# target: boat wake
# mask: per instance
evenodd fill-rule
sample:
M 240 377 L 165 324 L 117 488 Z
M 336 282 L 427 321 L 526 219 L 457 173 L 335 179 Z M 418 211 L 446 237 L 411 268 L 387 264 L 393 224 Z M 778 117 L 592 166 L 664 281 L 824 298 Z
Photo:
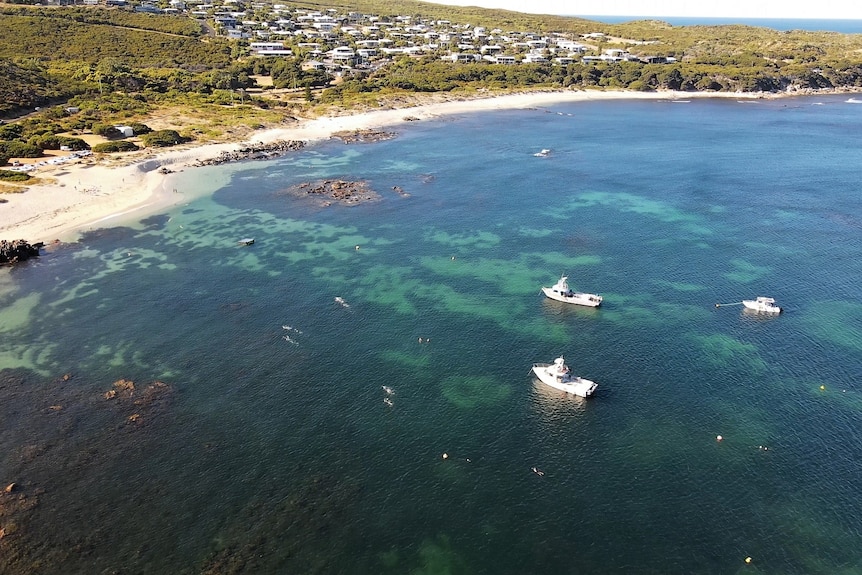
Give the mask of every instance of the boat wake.
M 394 403 L 392 397 L 395 393 L 391 387 L 385 385 L 381 385 L 385 395 L 383 400 L 385 404 L 389 407 L 393 407 Z
M 302 335 L 300 334 L 304 333 L 298 329 L 288 325 L 282 325 L 283 330 L 293 333 Z M 299 342 L 292 338 L 288 334 L 282 336 L 283 340 L 294 345 L 299 345 Z

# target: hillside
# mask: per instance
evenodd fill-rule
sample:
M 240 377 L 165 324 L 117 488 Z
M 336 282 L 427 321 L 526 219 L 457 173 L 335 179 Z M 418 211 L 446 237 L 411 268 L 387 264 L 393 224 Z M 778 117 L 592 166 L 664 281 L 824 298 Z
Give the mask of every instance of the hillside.
M 51 105 L 26 121 L 14 139 L 40 148 L 47 134 L 89 131 L 94 124 L 148 122 L 158 111 L 160 122 L 172 116 L 185 119 L 172 126 L 189 138 L 212 137 L 238 128 L 276 123 L 282 118 L 338 108 L 376 107 L 422 94 L 446 94 L 457 97 L 529 89 L 601 89 L 778 92 L 862 88 L 862 35 L 798 31 L 783 32 L 747 26 L 673 26 L 655 19 L 609 24 L 575 18 L 531 15 L 508 11 L 453 7 L 413 1 L 352 0 L 335 3 L 301 1 L 289 4 L 214 4 L 205 10 L 165 12 L 153 6 L 137 6 L 159 14 L 102 6 L 36 6 L 0 4 L 0 117 L 10 119 Z M 252 43 L 264 39 L 282 51 L 277 58 L 262 54 Z M 0 142 L 0 160 L 4 159 L 10 145 Z

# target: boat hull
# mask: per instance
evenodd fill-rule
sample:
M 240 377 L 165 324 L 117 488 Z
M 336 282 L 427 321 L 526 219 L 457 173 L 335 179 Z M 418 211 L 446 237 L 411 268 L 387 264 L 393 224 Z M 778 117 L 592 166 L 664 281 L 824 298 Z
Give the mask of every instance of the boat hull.
M 602 302 L 602 297 L 596 294 L 578 293 L 574 293 L 570 296 L 557 292 L 551 288 L 542 287 L 542 291 L 547 297 L 556 301 L 572 304 L 590 307 L 599 307 Z
M 774 305 L 769 305 L 758 302 L 754 300 L 743 300 L 743 304 L 746 309 L 756 312 L 760 313 L 777 314 L 781 313 L 781 307 Z
M 595 382 L 579 377 L 560 376 L 554 374 L 555 365 L 551 364 L 534 364 L 532 370 L 535 376 L 543 383 L 551 387 L 567 393 L 581 397 L 589 397 L 593 395 L 598 387 Z

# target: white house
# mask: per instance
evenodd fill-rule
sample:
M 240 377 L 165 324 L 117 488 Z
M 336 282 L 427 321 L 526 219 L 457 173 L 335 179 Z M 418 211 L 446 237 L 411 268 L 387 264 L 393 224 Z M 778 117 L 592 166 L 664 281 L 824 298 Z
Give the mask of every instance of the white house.
M 356 56 L 355 52 L 350 48 L 346 46 L 339 46 L 328 52 L 329 57 L 334 61 L 339 62 L 351 62 L 355 60 Z
M 281 50 L 285 48 L 283 44 L 279 42 L 251 42 L 249 45 L 250 49 L 255 52 L 263 50 Z
M 547 63 L 548 61 L 546 57 L 540 53 L 536 52 L 530 52 L 524 56 L 524 63 Z
M 559 49 L 567 51 L 571 53 L 582 53 L 586 51 L 587 47 L 580 43 L 570 40 L 557 40 L 557 46 Z
M 256 55 L 262 57 L 285 57 L 292 56 L 293 52 L 289 49 L 282 48 L 280 49 L 265 49 L 256 51 Z
M 451 53 L 448 55 L 441 58 L 455 62 L 467 63 L 480 61 L 482 57 L 478 54 L 466 53 Z

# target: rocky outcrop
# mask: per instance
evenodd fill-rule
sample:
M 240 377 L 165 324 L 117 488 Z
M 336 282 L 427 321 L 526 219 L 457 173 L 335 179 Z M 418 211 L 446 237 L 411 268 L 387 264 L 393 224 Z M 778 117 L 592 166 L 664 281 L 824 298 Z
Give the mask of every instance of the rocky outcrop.
M 217 165 L 245 160 L 262 159 L 272 159 L 288 152 L 302 150 L 305 146 L 305 142 L 293 140 L 280 140 L 271 143 L 263 144 L 253 144 L 234 151 L 225 151 L 213 158 L 198 160 L 191 165 L 195 167 L 213 165 Z
M 323 205 L 327 206 L 334 202 L 349 205 L 353 205 L 363 202 L 378 200 L 380 195 L 370 189 L 366 181 L 326 180 L 321 180 L 314 182 L 304 182 L 290 188 L 287 192 L 292 195 L 297 196 L 312 197 L 320 199 Z
M 331 137 L 339 139 L 346 144 L 357 143 L 367 143 L 383 141 L 395 138 L 397 134 L 393 132 L 387 132 L 379 130 L 369 129 L 364 129 L 360 130 L 337 132 Z
M 33 256 L 38 256 L 40 253 L 40 249 L 45 243 L 39 242 L 32 245 L 24 240 L 11 240 L 13 241 L 0 240 L 0 264 L 15 263 L 26 260 Z

